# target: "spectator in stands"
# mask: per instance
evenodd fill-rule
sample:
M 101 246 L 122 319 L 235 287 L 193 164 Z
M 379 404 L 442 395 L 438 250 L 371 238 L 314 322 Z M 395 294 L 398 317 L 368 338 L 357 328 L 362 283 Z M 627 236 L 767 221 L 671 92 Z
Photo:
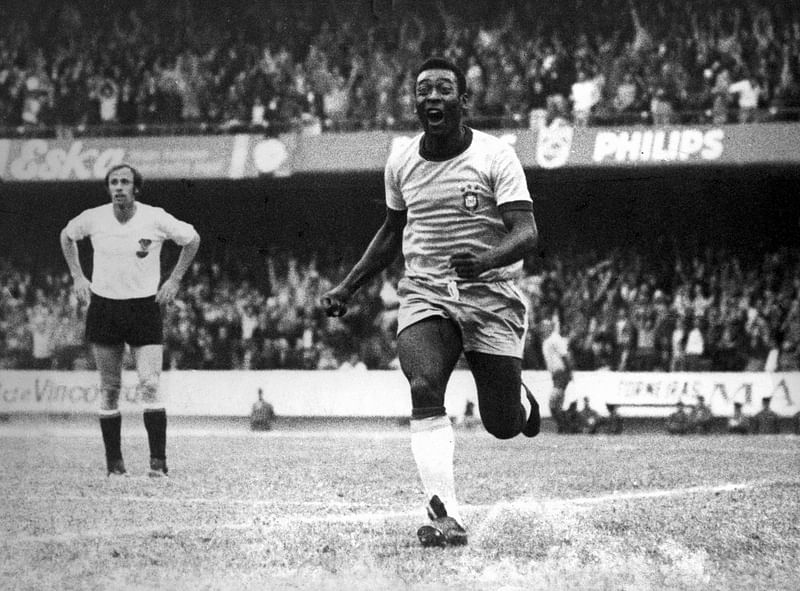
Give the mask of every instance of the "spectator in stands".
M 761 97 L 763 92 L 759 81 L 745 68 L 737 81 L 732 83 L 728 88 L 728 93 L 735 98 L 735 103 L 738 109 L 737 119 L 739 123 L 749 123 L 754 122 Z
M 639 313 L 634 317 L 634 322 L 636 337 L 636 347 L 632 364 L 631 369 L 635 371 L 653 371 L 656 367 L 658 359 L 656 337 L 657 337 L 655 319 L 652 314 Z
M 667 90 L 663 86 L 658 86 L 652 89 L 649 107 L 651 120 L 654 125 L 663 126 L 673 124 L 674 114 L 673 102 L 667 94 Z
M 712 68 L 712 72 L 714 72 L 714 84 L 711 90 L 712 99 L 711 114 L 712 123 L 716 125 L 723 125 L 727 123 L 729 118 L 729 111 L 730 97 L 729 93 L 730 81 L 730 74 L 728 69 L 717 62 Z
M 782 54 L 782 66 L 770 105 L 770 112 L 776 120 L 795 121 L 800 120 L 800 71 L 797 66 L 798 56 L 791 57 L 788 44 L 784 44 Z
M 589 126 L 593 110 L 600 100 L 600 90 L 596 79 L 590 79 L 586 71 L 582 69 L 577 72 L 576 81 L 571 85 L 570 99 L 572 106 L 572 110 L 573 122 L 576 127 L 584 127 Z
M 322 100 L 324 119 L 324 127 L 329 130 L 340 131 L 345 130 L 344 125 L 348 118 L 351 106 L 350 95 L 359 72 L 357 63 L 353 65 L 346 78 L 339 67 L 334 67 L 328 78 Z
M 98 106 L 99 118 L 100 124 L 115 124 L 119 122 L 118 112 L 120 97 L 119 87 L 114 80 L 110 78 L 105 78 L 96 92 L 96 99 Z
M 686 370 L 691 372 L 698 371 L 702 371 L 707 364 L 704 358 L 705 350 L 705 337 L 702 329 L 703 317 L 695 315 L 692 319 L 691 329 L 688 334 L 685 348 Z
M 136 95 L 133 83 L 130 78 L 125 78 L 122 82 L 118 96 L 117 113 L 117 120 L 120 125 L 130 128 L 137 123 L 138 115 L 138 106 L 136 102 Z
M 627 123 L 633 121 L 635 116 L 637 118 L 642 109 L 640 102 L 641 98 L 641 94 L 640 89 L 635 80 L 634 75 L 630 72 L 625 72 L 621 83 L 617 86 L 616 91 L 612 99 L 612 105 L 614 113 L 619 116 L 620 123 Z
M 617 371 L 630 371 L 632 358 L 636 349 L 636 341 L 637 337 L 635 325 L 627 307 L 620 307 L 617 311 L 617 316 L 614 335 L 616 351 L 616 367 Z
M 545 90 L 545 86 L 542 78 L 540 62 L 537 58 L 533 58 L 528 66 L 525 83 L 527 87 L 528 125 L 530 129 L 536 130 L 546 125 L 547 121 L 547 96 Z
M 676 313 L 677 317 L 674 328 L 671 335 L 671 354 L 670 371 L 675 372 L 686 371 L 686 345 L 688 337 L 688 331 L 686 327 L 687 321 L 686 317 L 681 313 Z

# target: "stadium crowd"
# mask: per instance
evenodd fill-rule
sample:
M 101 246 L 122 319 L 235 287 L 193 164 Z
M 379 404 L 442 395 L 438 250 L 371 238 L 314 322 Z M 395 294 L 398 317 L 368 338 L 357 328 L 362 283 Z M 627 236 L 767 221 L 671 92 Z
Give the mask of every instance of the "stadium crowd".
M 501 0 L 464 3 L 439 0 L 344 0 L 277 2 L 230 0 L 212 5 L 197 1 L 11 0 L 0 5 L 0 130 L 5 136 L 216 132 L 257 131 L 400 128 L 414 124 L 412 75 L 421 55 L 442 53 L 464 67 L 472 94 L 471 115 L 474 126 L 534 126 L 560 115 L 578 125 L 617 123 L 738 122 L 800 118 L 800 5 L 789 0 L 705 1 L 662 0 L 538 1 Z
M 747 260 L 722 249 L 669 248 L 659 241 L 663 256 L 652 256 L 636 250 L 610 249 L 606 252 L 568 251 L 527 262 L 522 285 L 530 300 L 530 329 L 523 367 L 543 370 L 539 321 L 549 317 L 565 327 L 576 370 L 605 368 L 617 371 L 794 371 L 800 369 L 800 249 L 786 248 Z M 397 297 L 395 287 L 402 270 L 397 264 L 360 292 L 343 318 L 327 318 L 320 308 L 319 297 L 343 274 L 349 263 L 324 252 L 304 259 L 290 252 L 264 254 L 263 265 L 244 266 L 239 258 L 196 262 L 187 274 L 175 303 L 165 310 L 165 369 L 267 369 L 278 368 L 335 369 L 359 368 L 382 369 L 397 367 L 395 344 Z M 74 298 L 67 269 L 34 271 L 30 263 L 0 258 L 0 368 L 90 368 L 92 363 L 83 335 L 83 309 Z

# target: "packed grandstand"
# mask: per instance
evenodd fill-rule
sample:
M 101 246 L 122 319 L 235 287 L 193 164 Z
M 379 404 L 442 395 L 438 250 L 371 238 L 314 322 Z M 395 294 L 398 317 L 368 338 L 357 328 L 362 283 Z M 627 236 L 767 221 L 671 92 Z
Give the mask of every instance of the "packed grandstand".
M 508 0 L 469 2 L 438 0 L 356 0 L 277 2 L 230 0 L 224 3 L 78 0 L 59 2 L 10 0 L 0 5 L 0 126 L 5 136 L 189 133 L 221 133 L 245 130 L 271 132 L 301 128 L 311 133 L 333 130 L 404 128 L 414 127 L 412 77 L 420 55 L 441 54 L 463 66 L 470 90 L 472 124 L 485 127 L 531 126 L 560 116 L 577 124 L 742 122 L 798 119 L 800 115 L 800 6 L 790 0 L 651 1 L 619 0 L 553 2 Z

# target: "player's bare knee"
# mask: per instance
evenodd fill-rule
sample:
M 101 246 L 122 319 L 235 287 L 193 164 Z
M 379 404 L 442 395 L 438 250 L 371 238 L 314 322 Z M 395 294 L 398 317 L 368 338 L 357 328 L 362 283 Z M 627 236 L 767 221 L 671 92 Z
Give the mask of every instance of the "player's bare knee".
M 100 410 L 105 412 L 118 410 L 119 397 L 120 393 L 120 385 L 113 386 L 103 385 L 100 390 Z
M 142 403 L 147 404 L 151 404 L 159 402 L 159 384 L 157 378 L 149 377 L 145 377 L 140 380 L 137 386 L 137 392 Z

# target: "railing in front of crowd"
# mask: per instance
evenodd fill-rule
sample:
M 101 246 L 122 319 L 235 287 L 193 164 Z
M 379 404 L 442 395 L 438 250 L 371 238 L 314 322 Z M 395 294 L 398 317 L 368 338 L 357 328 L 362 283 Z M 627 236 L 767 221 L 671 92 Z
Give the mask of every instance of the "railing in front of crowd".
M 300 132 L 317 133 L 371 131 L 412 131 L 419 127 L 416 119 L 406 118 L 393 121 L 373 121 L 357 120 L 309 122 L 305 120 L 282 121 L 259 124 L 236 122 L 223 123 L 194 121 L 122 124 L 112 122 L 92 125 L 0 125 L 0 138 L 11 139 L 63 139 L 81 137 L 130 137 L 163 136 L 218 135 L 249 133 L 276 136 L 283 133 Z M 692 125 L 713 124 L 735 124 L 741 121 L 737 110 L 733 109 L 721 116 L 710 111 L 678 111 L 658 124 Z M 600 127 L 634 125 L 650 125 L 654 123 L 652 115 L 646 111 L 641 112 L 599 113 L 590 117 L 588 127 Z M 469 117 L 469 124 L 478 129 L 510 129 L 529 128 L 532 123 L 528 116 L 514 115 L 505 115 L 492 117 L 474 116 Z M 800 122 L 800 108 L 773 108 L 756 110 L 748 121 L 753 123 L 776 122 Z

